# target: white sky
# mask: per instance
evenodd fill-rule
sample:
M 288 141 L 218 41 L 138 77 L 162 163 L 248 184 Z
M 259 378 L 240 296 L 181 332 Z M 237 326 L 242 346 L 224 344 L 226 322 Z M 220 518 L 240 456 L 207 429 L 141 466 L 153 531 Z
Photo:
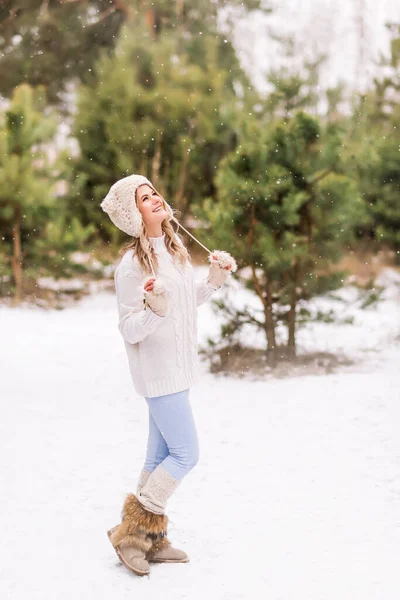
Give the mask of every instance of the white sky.
M 271 37 L 270 32 L 292 34 L 299 46 L 299 58 L 306 56 L 316 56 L 318 51 L 328 52 L 330 58 L 323 70 L 321 81 L 322 87 L 334 85 L 341 78 L 348 84 L 362 90 L 375 70 L 374 60 L 378 59 L 380 51 L 388 56 L 389 46 L 389 36 L 384 23 L 390 21 L 400 23 L 400 2 L 392 0 L 272 0 L 275 10 L 273 15 L 264 17 L 258 13 L 247 19 L 241 19 L 236 28 L 235 35 L 236 46 L 243 65 L 252 75 L 254 84 L 261 91 L 266 89 L 264 73 L 268 69 L 281 63 L 282 59 L 280 46 Z M 364 33 L 364 44 L 359 44 L 360 16 Z

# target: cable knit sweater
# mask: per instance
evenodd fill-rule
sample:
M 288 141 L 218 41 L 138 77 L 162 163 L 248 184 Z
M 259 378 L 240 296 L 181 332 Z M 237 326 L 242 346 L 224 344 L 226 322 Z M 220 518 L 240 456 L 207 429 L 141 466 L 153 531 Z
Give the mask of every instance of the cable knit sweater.
M 124 340 L 134 387 L 137 393 L 145 397 L 159 396 L 181 391 L 189 387 L 198 380 L 199 372 L 197 341 L 197 307 L 209 299 L 216 289 L 208 283 L 208 276 L 199 281 L 195 281 L 192 264 L 176 264 L 165 246 L 165 232 L 162 236 L 149 239 L 155 251 L 159 264 L 159 274 L 166 286 L 169 309 L 165 317 L 158 317 L 144 301 L 143 284 L 147 278 L 131 248 L 125 253 L 115 271 L 114 277 L 116 290 L 119 318 L 119 330 Z

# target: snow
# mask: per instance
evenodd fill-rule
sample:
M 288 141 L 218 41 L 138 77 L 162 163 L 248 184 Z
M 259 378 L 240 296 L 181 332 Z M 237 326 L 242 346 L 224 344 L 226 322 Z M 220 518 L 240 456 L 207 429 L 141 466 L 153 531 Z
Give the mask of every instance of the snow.
M 361 309 L 367 293 L 354 285 L 348 285 L 328 295 L 316 298 L 304 305 L 314 314 L 320 311 L 327 312 L 331 309 L 337 317 L 338 323 L 311 322 L 297 328 L 297 355 L 315 352 L 328 352 L 346 356 L 356 363 L 356 371 L 369 370 L 385 361 L 387 353 L 391 353 L 393 346 L 398 346 L 400 339 L 400 274 L 392 268 L 384 268 L 375 280 L 375 291 L 381 290 L 381 301 L 367 309 Z M 234 279 L 218 293 L 220 297 L 226 299 L 236 308 L 249 307 L 253 312 L 262 310 L 261 301 L 251 292 L 245 289 Z M 219 313 L 215 314 L 211 302 L 201 308 L 206 313 L 200 328 L 199 339 L 201 345 L 205 345 L 208 337 L 217 337 L 218 327 L 223 321 L 223 317 Z M 248 345 L 259 348 L 265 348 L 265 334 L 251 326 L 246 326 L 240 337 Z M 277 330 L 277 339 L 279 343 L 285 343 L 287 336 L 287 329 L 283 327 Z M 206 267 L 198 267 L 199 271 L 203 276 L 206 272 Z M 353 319 L 352 324 L 345 324 L 348 319 Z
M 400 415 L 399 340 L 399 299 L 397 278 L 386 277 L 387 291 L 381 306 L 361 311 L 351 287 L 342 290 L 346 309 L 356 317 L 355 325 L 312 324 L 302 332 L 301 348 L 344 348 L 358 363 L 336 374 L 262 381 L 217 377 L 204 370 L 201 380 L 190 392 L 200 440 L 200 461 L 168 501 L 169 537 L 174 544 L 189 553 L 190 563 L 152 565 L 150 577 L 138 578 L 119 564 L 105 531 L 117 523 L 125 494 L 134 490 L 144 460 L 147 434 L 147 404 L 133 391 L 123 342 L 117 329 L 115 294 L 104 292 L 85 298 L 73 307 L 63 310 L 0 308 L 2 384 L 2 418 L 0 424 L 3 492 L 0 502 L 2 540 L 0 562 L 0 596 L 8 600 L 131 599 L 135 597 L 200 600 L 257 598 L 267 595 L 272 600 L 397 600 L 400 547 L 400 447 L 398 429 Z M 200 340 L 216 329 L 218 321 L 209 302 L 198 309 Z M 244 290 L 235 289 L 235 299 L 245 297 Z M 229 286 L 216 294 L 233 292 Z

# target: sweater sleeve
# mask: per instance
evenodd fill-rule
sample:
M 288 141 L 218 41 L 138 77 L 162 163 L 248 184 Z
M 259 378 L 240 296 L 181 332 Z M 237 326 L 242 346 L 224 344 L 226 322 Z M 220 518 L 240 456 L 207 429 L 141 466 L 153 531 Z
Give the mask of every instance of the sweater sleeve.
M 114 277 L 117 299 L 119 319 L 118 328 L 124 340 L 132 344 L 139 342 L 155 331 L 165 318 L 154 313 L 149 306 L 144 304 L 144 297 L 142 276 L 134 270 L 122 267 L 116 269 Z
M 222 286 L 216 288 L 211 285 L 208 281 L 208 275 L 202 279 L 195 282 L 196 292 L 197 303 L 197 307 L 206 302 L 213 294 L 217 290 Z

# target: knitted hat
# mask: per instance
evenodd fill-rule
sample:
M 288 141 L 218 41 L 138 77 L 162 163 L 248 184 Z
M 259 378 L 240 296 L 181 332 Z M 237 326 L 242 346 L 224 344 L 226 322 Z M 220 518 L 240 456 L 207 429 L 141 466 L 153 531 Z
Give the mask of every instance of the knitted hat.
M 146 184 L 155 189 L 151 182 L 145 176 L 134 174 L 119 180 L 112 185 L 107 195 L 100 205 L 104 212 L 108 214 L 112 222 L 120 229 L 129 235 L 139 238 L 143 223 L 142 216 L 136 204 L 136 190 L 141 185 Z M 172 209 L 166 201 L 164 200 L 168 214 L 172 217 L 173 213 Z

